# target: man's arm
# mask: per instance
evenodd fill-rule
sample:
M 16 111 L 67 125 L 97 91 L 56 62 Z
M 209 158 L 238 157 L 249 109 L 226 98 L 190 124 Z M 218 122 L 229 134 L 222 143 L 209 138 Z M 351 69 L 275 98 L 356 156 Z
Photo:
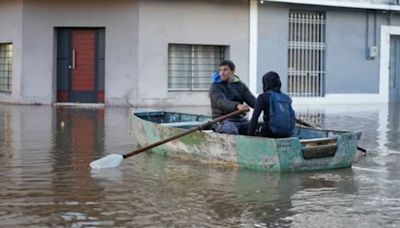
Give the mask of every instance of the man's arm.
M 255 108 L 256 100 L 255 96 L 251 93 L 247 86 L 243 83 L 244 88 L 245 86 L 244 100 L 250 107 Z
M 253 136 L 254 136 L 257 128 L 258 123 L 258 119 L 261 113 L 263 104 L 264 103 L 261 95 L 257 98 L 253 114 L 251 119 L 250 122 L 248 133 L 248 135 Z

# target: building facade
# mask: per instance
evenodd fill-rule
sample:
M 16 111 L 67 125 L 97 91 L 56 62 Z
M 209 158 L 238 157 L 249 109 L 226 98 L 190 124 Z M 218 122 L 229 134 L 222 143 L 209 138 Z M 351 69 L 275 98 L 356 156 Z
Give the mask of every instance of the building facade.
M 103 103 L 109 105 L 159 106 L 184 105 L 209 105 L 208 90 L 212 74 L 218 67 L 218 63 L 224 59 L 232 59 L 237 65 L 236 72 L 255 94 L 261 92 L 261 76 L 272 69 L 280 74 L 283 82 L 282 89 L 293 97 L 295 104 L 366 103 L 374 102 L 383 103 L 400 101 L 397 50 L 400 33 L 400 6 L 390 1 L 348 1 L 332 0 L 320 2 L 313 0 L 277 1 L 237 0 L 233 1 L 223 0 L 208 1 L 190 0 L 117 0 L 113 1 L 99 0 L 86 1 L 70 0 L 2 0 L 0 6 L 0 102 L 24 104 L 85 103 Z
M 260 74 L 274 68 L 282 77 L 285 91 L 294 97 L 295 103 L 316 104 L 343 103 L 376 103 L 399 102 L 399 93 L 398 46 L 400 22 L 398 2 L 389 1 L 368 1 L 364 0 L 352 1 L 315 1 L 307 0 L 303 1 L 273 0 L 257 4 L 258 9 L 257 64 L 257 77 L 250 81 L 259 80 Z M 258 86 L 258 92 L 260 88 L 260 84 L 252 82 Z

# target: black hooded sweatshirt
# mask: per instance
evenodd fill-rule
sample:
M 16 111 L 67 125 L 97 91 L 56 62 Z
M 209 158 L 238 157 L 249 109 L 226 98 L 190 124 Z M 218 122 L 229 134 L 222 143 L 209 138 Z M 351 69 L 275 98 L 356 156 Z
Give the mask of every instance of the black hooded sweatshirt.
M 276 92 L 281 93 L 280 88 L 281 90 L 281 82 L 279 76 L 276 72 L 270 71 L 264 75 L 262 79 L 263 85 L 263 90 L 264 92 L 257 97 L 255 106 L 253 114 L 250 123 L 249 130 L 248 134 L 253 136 L 255 135 L 258 123 L 258 118 L 263 110 L 263 117 L 264 123 L 261 130 L 261 136 L 268 137 L 275 137 L 270 129 L 268 124 L 269 120 L 270 98 L 270 93 L 267 91 L 272 91 Z

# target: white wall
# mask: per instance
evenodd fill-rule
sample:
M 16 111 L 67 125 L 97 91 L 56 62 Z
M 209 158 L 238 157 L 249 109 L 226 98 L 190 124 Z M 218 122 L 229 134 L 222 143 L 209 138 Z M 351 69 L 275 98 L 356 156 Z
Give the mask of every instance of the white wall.
M 354 8 L 364 9 L 389 10 L 398 11 L 400 10 L 400 6 L 393 0 L 323 0 L 325 1 L 317 0 L 266 0 L 264 1 L 273 2 L 291 3 L 300 4 L 317 5 L 322 6 L 329 6 L 345 8 Z
M 0 40 L 7 40 L 4 34 L 10 35 L 15 45 L 13 89 L 13 95 L 5 95 L 11 98 L 4 99 L 4 95 L 0 94 L 0 101 L 12 101 L 20 103 L 34 103 L 51 104 L 56 101 L 56 37 L 55 28 L 60 27 L 100 27 L 105 28 L 106 37 L 105 82 L 105 104 L 144 106 L 156 105 L 160 106 L 179 105 L 209 105 L 208 92 L 168 92 L 167 84 L 168 74 L 168 43 L 219 45 L 229 45 L 230 58 L 237 64 L 237 73 L 248 85 L 249 59 L 249 4 L 247 0 L 231 1 L 226 0 L 210 1 L 188 0 L 189 1 L 175 0 L 166 1 L 160 0 L 116 0 L 112 1 L 104 0 L 89 1 L 71 0 L 22 0 L 18 3 L 11 0 L 0 5 L 0 26 L 5 33 L 0 33 Z
M 56 77 L 55 27 L 104 27 L 106 32 L 105 91 L 105 102 L 117 105 L 126 105 L 129 95 L 136 89 L 138 62 L 137 50 L 138 42 L 138 9 L 136 0 L 116 0 L 112 1 L 102 0 L 95 1 L 63 0 L 54 1 L 50 0 L 38 0 L 32 1 L 24 0 L 23 15 L 23 74 L 22 103 L 29 103 L 36 102 L 46 104 L 50 104 L 55 101 L 56 91 Z
M 247 85 L 248 81 L 249 64 L 248 62 L 249 54 L 248 50 L 249 46 L 249 2 L 244 0 L 236 1 L 218 0 L 220 1 L 200 1 L 190 0 L 186 1 L 172 0 L 168 1 L 160 0 L 146 0 L 140 1 L 139 13 L 140 15 L 139 24 L 139 86 L 138 93 L 131 97 L 130 103 L 137 105 L 160 105 L 164 106 L 175 105 L 205 105 L 209 104 L 208 92 L 168 92 L 167 84 L 168 76 L 168 43 L 220 45 L 226 45 L 230 47 L 230 59 L 234 61 L 237 66 L 236 72 Z
M 389 40 L 384 40 L 375 59 L 366 59 L 367 47 L 366 43 L 368 35 L 368 46 L 379 46 L 380 40 L 381 27 L 384 28 L 389 19 L 393 28 L 399 25 L 399 15 L 385 12 L 376 12 L 376 29 L 374 33 L 374 13 L 365 11 L 365 10 L 302 5 L 269 3 L 259 5 L 258 31 L 259 37 L 258 44 L 258 91 L 261 91 L 261 78 L 264 73 L 270 70 L 276 70 L 282 77 L 282 90 L 287 91 L 287 67 L 288 17 L 290 9 L 326 11 L 326 37 L 325 90 L 325 97 L 293 97 L 293 103 L 298 104 L 333 104 L 366 103 L 388 103 L 388 56 L 389 49 L 383 49 L 389 45 Z M 385 54 L 386 60 L 379 59 Z M 389 37 L 389 32 L 386 33 L 385 37 Z M 369 21 L 367 26 L 367 17 Z

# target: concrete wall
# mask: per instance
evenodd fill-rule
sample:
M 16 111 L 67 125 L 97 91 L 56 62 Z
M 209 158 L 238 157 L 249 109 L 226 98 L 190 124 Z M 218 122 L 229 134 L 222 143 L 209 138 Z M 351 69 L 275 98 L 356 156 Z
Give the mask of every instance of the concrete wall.
M 363 10 L 353 11 L 348 10 L 342 11 L 332 9 L 327 12 L 326 35 L 327 48 L 326 51 L 326 94 L 333 94 L 372 93 L 374 94 L 379 93 L 379 56 L 374 59 L 367 59 L 366 54 L 367 50 L 366 41 L 367 12 Z M 375 46 L 379 46 L 379 26 L 383 21 L 377 21 L 376 36 L 374 39 L 373 16 L 370 12 L 369 21 L 369 46 L 372 46 L 375 40 Z
M 374 59 L 366 59 L 367 46 L 366 42 L 367 36 L 367 10 L 355 10 L 343 8 L 322 7 L 314 6 L 304 6 L 292 4 L 272 3 L 264 3 L 259 6 L 259 30 L 258 79 L 260 84 L 263 73 L 270 70 L 276 70 L 282 77 L 283 84 L 282 86 L 283 90 L 287 91 L 287 65 L 288 31 L 288 17 L 290 9 L 309 10 L 318 10 L 325 11 L 327 20 L 326 25 L 326 94 L 379 94 L 379 76 L 380 60 L 378 49 L 378 56 Z M 368 46 L 379 46 L 380 40 L 380 26 L 388 23 L 389 16 L 393 26 L 399 23 L 398 14 L 391 16 L 387 13 L 377 12 L 376 21 L 376 27 L 374 31 L 374 11 L 369 12 L 368 33 Z M 261 91 L 261 85 L 258 83 L 258 91 Z
M 143 106 L 156 105 L 167 106 L 171 104 L 184 105 L 207 105 L 209 101 L 207 92 L 168 92 L 167 84 L 168 74 L 168 43 L 219 45 L 229 46 L 230 57 L 237 65 L 237 72 L 246 83 L 248 82 L 248 50 L 249 8 L 247 0 L 242 0 L 233 2 L 228 0 L 210 1 L 203 1 L 193 0 L 189 1 L 177 0 L 166 1 L 156 0 L 120 0 L 114 1 L 100 0 L 96 1 L 62 0 L 58 1 L 46 0 L 24 0 L 17 3 L 1 3 L 0 16 L 5 18 L 0 23 L 7 21 L 4 25 L 0 24 L 3 31 L 11 31 L 3 34 L 14 34 L 11 39 L 19 39 L 20 45 L 15 46 L 15 59 L 20 51 L 20 62 L 14 61 L 15 70 L 13 77 L 13 87 L 20 84 L 21 89 L 14 88 L 11 98 L 17 103 L 35 103 L 50 104 L 56 101 L 56 27 L 104 27 L 106 32 L 105 89 L 105 96 L 106 104 Z M 18 26 L 10 26 L 10 20 L 20 24 Z M 14 13 L 13 9 L 18 9 L 19 13 Z M 5 39 L 1 33 L 0 40 Z M 1 97 L 1 101 L 9 101 Z
M 262 92 L 262 76 L 267 72 L 272 70 L 276 72 L 281 76 L 282 84 L 282 91 L 286 91 L 287 85 L 287 76 L 288 72 L 287 68 L 288 30 L 288 23 L 289 9 L 288 5 L 282 4 L 268 4 L 264 3 L 259 5 L 258 20 L 258 48 L 257 87 L 258 92 Z
M 4 32 L 0 33 L 0 42 L 14 42 L 13 89 L 12 94 L 0 93 L 0 101 L 23 103 L 36 103 L 51 104 L 56 98 L 56 40 L 55 27 L 102 27 L 106 30 L 105 91 L 106 104 L 117 105 L 149 106 L 192 105 L 209 105 L 208 92 L 169 92 L 167 84 L 168 76 L 168 43 L 190 44 L 221 45 L 229 46 L 229 56 L 237 65 L 237 73 L 247 85 L 248 81 L 249 62 L 249 0 L 230 1 L 226 0 L 209 1 L 189 0 L 117 0 L 113 1 L 101 0 L 92 1 L 66 0 L 53 1 L 49 0 L 2 0 L 0 4 L 0 26 Z M 266 2 L 258 6 L 258 91 L 261 91 L 261 76 L 269 70 L 275 70 L 282 76 L 283 92 L 287 89 L 287 77 L 288 14 L 290 9 L 322 10 L 326 12 L 327 21 L 326 30 L 326 95 L 350 95 L 367 94 L 372 95 L 380 93 L 380 73 L 381 69 L 379 51 L 376 59 L 366 59 L 367 46 L 375 45 L 380 47 L 380 29 L 382 25 L 400 26 L 400 15 L 378 11 L 374 26 L 374 11 L 369 12 L 369 44 L 366 44 L 367 10 Z
M 21 78 L 22 54 L 22 43 L 21 39 L 22 29 L 22 0 L 4 0 L 0 2 L 0 26 L 1 30 L 0 35 L 0 43 L 13 43 L 13 57 L 12 80 L 12 93 L 8 93 L 0 92 L 0 101 L 14 103 L 18 103 L 20 100 Z
M 237 67 L 236 73 L 247 83 L 248 82 L 249 32 L 249 4 L 247 0 L 234 1 L 222 0 L 217 1 L 173 0 L 168 1 L 160 0 L 142 0 L 140 4 L 139 60 L 139 88 L 138 93 L 131 97 L 131 103 L 139 105 L 159 105 L 168 106 L 172 104 L 181 105 L 205 105 L 209 104 L 208 92 L 168 92 L 167 79 L 168 81 L 168 43 L 193 44 L 224 45 L 229 46 L 230 52 L 230 59 L 236 63 Z
M 55 101 L 56 90 L 55 27 L 104 27 L 106 32 L 105 91 L 105 99 L 107 103 L 118 105 L 128 105 L 128 98 L 133 91 L 137 90 L 138 60 L 137 50 L 138 44 L 138 2 L 134 0 L 118 0 L 114 1 L 100 0 L 96 1 L 62 0 L 58 1 L 46 0 L 39 0 L 31 1 L 25 0 L 23 8 L 23 61 L 22 78 L 23 82 L 22 95 L 22 103 L 36 102 L 49 104 Z

